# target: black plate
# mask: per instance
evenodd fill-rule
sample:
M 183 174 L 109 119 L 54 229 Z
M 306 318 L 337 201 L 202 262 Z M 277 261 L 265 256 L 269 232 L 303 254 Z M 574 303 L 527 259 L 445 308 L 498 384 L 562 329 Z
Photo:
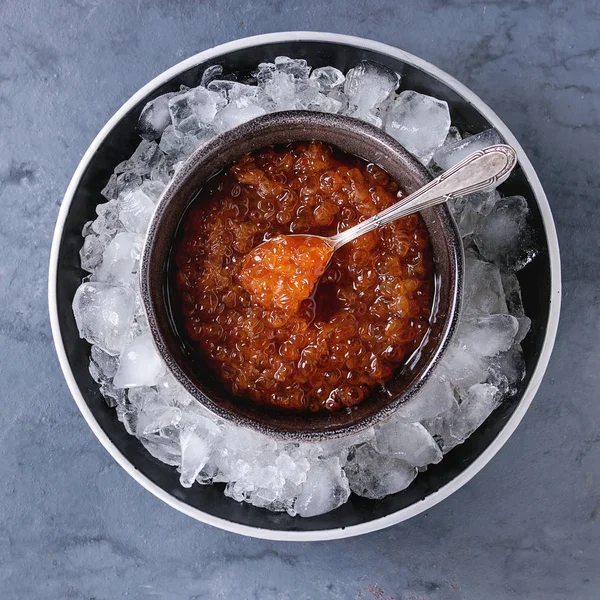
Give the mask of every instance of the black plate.
M 518 394 L 508 400 L 464 443 L 447 454 L 441 463 L 431 466 L 406 490 L 376 502 L 352 495 L 347 503 L 331 513 L 311 518 L 295 518 L 236 502 L 224 496 L 222 485 L 181 487 L 177 470 L 150 456 L 137 439 L 128 435 L 113 409 L 108 408 L 88 371 L 90 345 L 79 337 L 71 307 L 73 296 L 85 273 L 80 268 L 79 251 L 83 242 L 81 231 L 85 222 L 94 218 L 96 204 L 106 201 L 100 193 L 117 164 L 130 156 L 139 143 L 135 128 L 140 111 L 150 99 L 167 92 L 177 90 L 180 85 L 197 86 L 204 69 L 212 64 L 222 64 L 227 72 L 235 72 L 242 77 L 249 77 L 257 64 L 284 55 L 306 59 L 312 67 L 333 65 L 345 72 L 362 59 L 371 59 L 384 64 L 402 74 L 402 87 L 431 95 L 448 102 L 453 123 L 463 131 L 475 133 L 491 127 L 490 123 L 469 103 L 441 81 L 412 66 L 385 54 L 334 42 L 304 41 L 298 42 L 272 43 L 231 52 L 191 68 L 173 78 L 144 98 L 119 121 L 91 159 L 76 190 L 66 219 L 59 251 L 56 288 L 59 326 L 68 360 L 78 387 L 95 419 L 116 447 L 137 470 L 174 497 L 195 508 L 231 522 L 258 528 L 285 531 L 310 531 L 348 527 L 384 517 L 420 501 L 457 477 L 485 451 L 502 429 L 518 406 L 539 358 L 548 324 L 550 304 L 550 265 L 547 239 L 533 191 L 520 167 L 500 189 L 506 195 L 520 194 L 526 198 L 531 209 L 532 223 L 539 235 L 539 256 L 519 274 L 526 314 L 532 319 L 532 327 L 523 344 L 527 373 Z

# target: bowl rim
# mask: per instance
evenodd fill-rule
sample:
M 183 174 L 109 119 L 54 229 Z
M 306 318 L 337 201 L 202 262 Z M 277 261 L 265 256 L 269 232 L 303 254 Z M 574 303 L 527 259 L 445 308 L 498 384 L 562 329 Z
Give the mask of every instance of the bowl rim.
M 114 114 L 95 137 L 80 161 L 65 193 L 58 215 L 53 237 L 49 261 L 48 292 L 49 312 L 52 334 L 61 369 L 73 398 L 90 428 L 105 448 L 123 469 L 145 488 L 168 505 L 201 522 L 232 532 L 252 537 L 276 541 L 323 541 L 350 537 L 376 531 L 404 521 L 434 506 L 466 484 L 492 459 L 513 433 L 528 409 L 540 385 L 549 362 L 557 333 L 561 299 L 561 271 L 558 239 L 549 203 L 536 173 L 524 150 L 509 129 L 490 107 L 468 88 L 453 77 L 425 60 L 387 44 L 355 36 L 327 32 L 285 31 L 242 38 L 207 49 L 184 60 L 163 72 L 133 94 Z M 514 412 L 489 446 L 461 473 L 439 489 L 418 502 L 383 517 L 356 525 L 311 531 L 295 531 L 273 530 L 235 523 L 199 510 L 174 497 L 137 470 L 116 447 L 95 419 L 77 384 L 68 360 L 61 334 L 56 293 L 59 250 L 66 220 L 75 192 L 92 157 L 109 133 L 127 112 L 145 97 L 172 78 L 201 63 L 227 53 L 261 45 L 286 42 L 326 42 L 355 47 L 385 54 L 408 64 L 426 73 L 445 84 L 468 102 L 493 125 L 516 151 L 520 165 L 532 189 L 539 208 L 548 243 L 550 270 L 550 305 L 546 332 L 539 358 L 528 385 Z
M 165 287 L 156 290 L 155 274 L 165 262 L 164 254 L 157 253 L 156 248 L 160 241 L 171 238 L 171 250 L 181 223 L 194 200 L 186 202 L 180 211 L 178 197 L 189 197 L 186 188 L 191 180 L 197 193 L 198 185 L 197 173 L 209 162 L 233 148 L 236 155 L 244 154 L 248 149 L 240 147 L 246 139 L 251 147 L 263 148 L 263 137 L 286 130 L 294 139 L 298 133 L 303 140 L 307 129 L 318 128 L 326 140 L 332 131 L 345 133 L 348 139 L 361 137 L 361 150 L 368 146 L 385 161 L 390 161 L 403 166 L 403 171 L 420 180 L 419 185 L 432 180 L 432 176 L 423 165 L 389 134 L 369 123 L 348 116 L 304 110 L 288 110 L 264 114 L 216 136 L 194 151 L 177 172 L 158 201 L 147 230 L 140 261 L 139 276 L 142 303 L 155 348 L 176 380 L 207 410 L 224 420 L 270 436 L 280 441 L 295 442 L 321 442 L 359 433 L 389 418 L 400 405 L 410 401 L 427 382 L 445 354 L 456 332 L 461 313 L 464 282 L 464 250 L 458 228 L 446 204 L 431 207 L 427 212 L 431 221 L 439 224 L 447 254 L 448 284 L 447 294 L 436 292 L 446 299 L 441 302 L 447 311 L 446 315 L 438 320 L 436 344 L 424 351 L 421 345 L 415 352 L 427 358 L 412 374 L 403 390 L 386 398 L 386 403 L 359 419 L 343 425 L 327 423 L 314 427 L 308 419 L 304 429 L 287 426 L 278 426 L 267 418 L 263 419 L 225 407 L 206 390 L 202 390 L 184 367 L 185 360 L 179 360 L 173 352 L 173 343 L 165 333 L 165 329 L 176 330 L 171 319 L 165 319 L 160 307 L 167 303 Z M 176 204 L 179 224 L 171 231 L 171 217 L 165 217 L 172 205 Z M 432 244 L 434 260 L 438 258 L 434 244 Z

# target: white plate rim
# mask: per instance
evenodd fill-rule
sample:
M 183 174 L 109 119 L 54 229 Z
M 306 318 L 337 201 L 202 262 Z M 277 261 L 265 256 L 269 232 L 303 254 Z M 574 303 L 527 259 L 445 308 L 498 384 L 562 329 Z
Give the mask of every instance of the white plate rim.
M 160 74 L 131 96 L 117 111 L 100 131 L 83 156 L 69 184 L 60 208 L 53 237 L 49 265 L 48 295 L 51 330 L 60 365 L 70 391 L 79 409 L 93 432 L 105 448 L 127 473 L 154 495 L 172 507 L 197 520 L 224 530 L 252 537 L 277 541 L 323 541 L 357 536 L 389 527 L 426 511 L 446 498 L 468 482 L 492 459 L 513 433 L 529 407 L 540 385 L 549 361 L 557 333 L 561 299 L 561 279 L 559 245 L 550 206 L 536 173 L 519 142 L 494 111 L 469 89 L 450 75 L 421 58 L 387 44 L 354 36 L 333 33 L 296 31 L 264 34 L 231 41 L 203 51 L 179 63 Z M 75 191 L 90 160 L 107 135 L 125 114 L 147 95 L 178 74 L 201 63 L 226 53 L 260 45 L 292 41 L 320 41 L 348 45 L 385 54 L 405 62 L 442 81 L 476 108 L 502 135 L 508 143 L 516 149 L 519 161 L 536 197 L 548 241 L 550 268 L 550 306 L 547 330 L 538 362 L 530 381 L 517 408 L 494 440 L 479 457 L 460 474 L 438 490 L 420 501 L 384 517 L 352 526 L 310 531 L 296 531 L 274 530 L 239 524 L 208 514 L 179 500 L 157 485 L 136 469 L 116 447 L 99 425 L 85 401 L 72 373 L 62 339 L 59 323 L 56 292 L 59 249 L 65 223 Z

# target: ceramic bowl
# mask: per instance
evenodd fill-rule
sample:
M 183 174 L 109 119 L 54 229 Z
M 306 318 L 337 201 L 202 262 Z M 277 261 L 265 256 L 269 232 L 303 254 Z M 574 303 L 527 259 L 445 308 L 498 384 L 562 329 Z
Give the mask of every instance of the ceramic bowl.
M 49 306 L 53 336 L 60 364 L 72 395 L 93 433 L 121 466 L 144 487 L 172 507 L 200 521 L 241 534 L 269 539 L 302 541 L 334 539 L 367 533 L 398 523 L 427 510 L 460 488 L 487 464 L 512 435 L 530 405 L 546 370 L 557 331 L 561 292 L 559 250 L 553 219 L 544 191 L 525 152 L 503 121 L 474 93 L 440 69 L 399 49 L 369 40 L 335 34 L 308 32 L 286 32 L 239 40 L 199 53 L 159 75 L 125 102 L 92 142 L 73 176 L 62 203 L 54 235 L 49 268 Z M 306 59 L 312 67 L 334 65 L 345 72 L 364 58 L 380 62 L 402 74 L 402 86 L 448 101 L 453 122 L 463 130 L 474 134 L 493 126 L 518 153 L 519 165 L 500 189 L 504 194 L 520 194 L 527 200 L 538 235 L 539 256 L 518 274 L 526 312 L 532 320 L 532 327 L 523 344 L 527 373 L 517 394 L 504 402 L 467 441 L 450 451 L 439 464 L 431 466 L 405 490 L 377 502 L 352 495 L 347 503 L 331 513 L 303 519 L 238 503 L 224 496 L 221 485 L 181 487 L 177 470 L 151 457 L 135 437 L 129 436 L 113 410 L 107 406 L 89 372 L 89 344 L 79 337 L 71 306 L 75 292 L 85 274 L 80 268 L 81 231 L 85 222 L 95 217 L 95 206 L 105 200 L 100 193 L 117 164 L 130 156 L 140 141 L 134 129 L 141 110 L 149 100 L 161 94 L 179 89 L 180 85 L 196 86 L 203 70 L 214 64 L 222 64 L 226 70 L 248 75 L 262 61 L 273 61 L 279 54 Z
M 264 115 L 216 137 L 196 151 L 179 170 L 158 203 L 148 230 L 140 267 L 142 299 L 153 338 L 160 355 L 177 380 L 204 406 L 222 418 L 270 436 L 291 441 L 318 441 L 355 433 L 388 417 L 401 404 L 409 401 L 424 383 L 440 359 L 458 322 L 463 272 L 463 255 L 460 235 L 446 205 L 439 205 L 421 213 L 429 232 L 433 250 L 435 293 L 430 328 L 418 349 L 391 381 L 356 407 L 333 413 L 292 412 L 272 409 L 229 394 L 195 352 L 172 309 L 178 301 L 171 297 L 172 281 L 170 258 L 180 224 L 184 221 L 186 211 L 206 181 L 246 153 L 268 146 L 298 141 L 319 140 L 380 166 L 408 193 L 412 193 L 432 179 L 428 171 L 396 141 L 374 126 L 353 118 L 307 111 L 287 111 Z

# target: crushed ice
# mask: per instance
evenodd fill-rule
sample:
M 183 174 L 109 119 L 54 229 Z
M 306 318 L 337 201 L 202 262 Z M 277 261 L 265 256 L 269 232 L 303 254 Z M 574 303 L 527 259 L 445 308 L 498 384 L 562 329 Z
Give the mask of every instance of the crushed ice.
M 223 68 L 217 65 L 207 68 L 198 87 L 165 94 L 151 100 L 140 113 L 138 128 L 142 141 L 130 159 L 118 165 L 102 193 L 108 201 L 97 206 L 97 218 L 84 226 L 80 266 L 90 273 L 74 295 L 73 308 L 80 335 L 92 344 L 90 373 L 130 434 L 137 436 L 151 455 L 179 470 L 182 486 L 223 482 L 226 496 L 261 507 L 307 517 L 331 511 L 346 502 L 351 492 L 375 500 L 405 489 L 425 466 L 441 461 L 444 454 L 465 440 L 507 396 L 515 393 L 526 371 L 520 345 L 531 324 L 524 312 L 516 272 L 536 256 L 526 200 L 519 196 L 502 198 L 495 189 L 458 200 L 451 206 L 466 247 L 464 311 L 458 331 L 440 367 L 419 394 L 386 422 L 357 436 L 316 444 L 283 443 L 217 419 L 195 402 L 166 370 L 154 348 L 141 306 L 136 276 L 144 234 L 159 197 L 176 170 L 197 147 L 215 135 L 265 113 L 290 109 L 305 109 L 351 115 L 383 128 L 432 169 L 447 169 L 474 150 L 503 140 L 494 129 L 465 137 L 452 125 L 446 102 L 407 89 L 397 93 L 401 77 L 381 65 L 364 60 L 345 74 L 330 66 L 311 70 L 306 61 L 279 57 L 272 63 L 261 63 L 251 83 L 223 78 Z

